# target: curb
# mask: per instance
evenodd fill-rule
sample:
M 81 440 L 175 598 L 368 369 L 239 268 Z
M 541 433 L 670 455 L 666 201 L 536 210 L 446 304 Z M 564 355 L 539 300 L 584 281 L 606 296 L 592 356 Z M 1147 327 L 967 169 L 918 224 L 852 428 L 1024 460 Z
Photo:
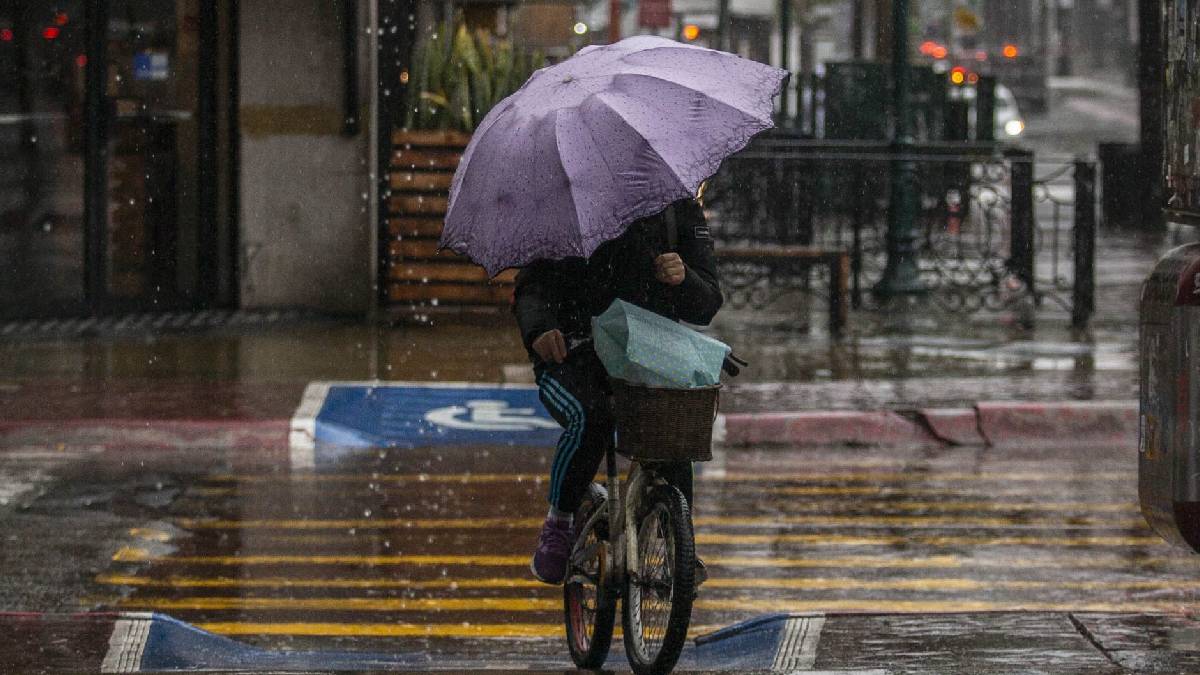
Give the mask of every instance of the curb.
M 980 402 L 968 408 L 932 408 L 901 412 L 848 410 L 730 413 L 718 416 L 715 437 L 729 448 L 755 445 L 880 447 L 945 446 L 980 446 L 1014 448 L 1072 448 L 1092 446 L 1138 446 L 1138 403 L 1134 401 L 1096 401 L 1040 402 L 996 401 Z M 57 444 L 74 447 L 95 447 L 128 450 L 174 450 L 204 448 L 286 454 L 295 447 L 298 436 L 292 419 L 90 419 L 57 421 L 52 420 L 0 421 L 0 447 Z
M 895 447 L 936 444 L 948 446 L 980 446 L 1025 448 L 1107 446 L 1136 446 L 1138 441 L 1138 401 L 996 402 L 979 402 L 970 408 L 940 408 L 920 409 L 904 414 L 888 411 L 832 411 L 761 413 L 732 413 L 723 415 L 725 444 L 733 447 L 755 445 Z

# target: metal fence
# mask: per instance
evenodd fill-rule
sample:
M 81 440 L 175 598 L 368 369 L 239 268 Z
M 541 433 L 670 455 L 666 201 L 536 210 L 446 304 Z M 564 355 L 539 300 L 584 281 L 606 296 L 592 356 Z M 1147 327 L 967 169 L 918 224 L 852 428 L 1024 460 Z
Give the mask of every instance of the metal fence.
M 827 64 L 823 73 L 794 73 L 789 79 L 783 93 L 791 103 L 787 108 L 788 114 L 776 116 L 778 128 L 791 129 L 807 138 L 830 140 L 885 140 L 891 137 L 890 65 L 881 63 L 847 62 Z M 929 65 L 913 65 L 911 71 L 910 110 L 911 132 L 917 141 L 964 140 L 990 140 L 994 138 L 994 117 L 996 101 L 996 80 L 990 76 L 977 77 L 961 86 L 950 85 L 946 74 L 936 72 Z
M 1094 310 L 1094 261 L 1096 221 L 1095 163 L 1075 160 L 1056 166 L 1037 165 L 1031 152 L 1003 149 L 995 144 L 947 143 L 917 145 L 909 158 L 917 165 L 918 218 L 920 274 L 934 301 L 947 310 L 969 313 L 1010 308 L 1021 302 L 1038 309 L 1048 300 L 1069 309 L 1075 325 L 1084 325 Z M 774 137 L 763 138 L 728 160 L 706 189 L 704 198 L 718 246 L 729 248 L 769 244 L 850 253 L 852 308 L 872 305 L 871 289 L 882 276 L 885 267 L 890 164 L 895 159 L 885 143 L 815 141 Z M 733 303 L 761 305 L 782 291 L 813 290 L 807 272 L 799 282 L 781 284 L 776 269 L 742 264 L 726 270 L 737 287 Z

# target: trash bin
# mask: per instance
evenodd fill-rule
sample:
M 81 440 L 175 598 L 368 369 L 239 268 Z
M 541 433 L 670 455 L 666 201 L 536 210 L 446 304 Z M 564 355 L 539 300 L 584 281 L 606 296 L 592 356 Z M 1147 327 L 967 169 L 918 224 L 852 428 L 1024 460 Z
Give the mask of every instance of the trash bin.
M 1102 222 L 1106 225 L 1136 225 L 1141 217 L 1140 207 L 1143 202 L 1144 186 L 1145 182 L 1140 175 L 1140 148 L 1139 144 L 1123 143 L 1099 143 L 1098 148 L 1098 158 L 1101 164 Z
M 1168 542 L 1200 552 L 1200 244 L 1190 244 L 1173 250 L 1160 260 L 1143 285 L 1140 312 L 1140 346 L 1139 499 L 1143 515 L 1152 528 Z

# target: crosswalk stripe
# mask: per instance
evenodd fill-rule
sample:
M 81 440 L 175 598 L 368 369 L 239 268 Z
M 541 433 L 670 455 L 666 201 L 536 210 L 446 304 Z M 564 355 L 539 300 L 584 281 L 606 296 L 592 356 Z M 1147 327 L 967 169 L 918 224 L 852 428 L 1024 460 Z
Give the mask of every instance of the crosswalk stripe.
M 910 501 L 888 500 L 877 501 L 863 500 L 855 500 L 848 502 L 835 502 L 822 500 L 804 504 L 827 510 L 847 503 L 857 506 L 870 506 L 873 513 L 882 510 L 894 509 L 904 511 L 975 511 L 996 512 L 1019 511 L 1060 511 L 1094 513 L 1140 513 L 1139 504 L 1132 501 L 1107 502 L 1087 501 L 1071 501 L 1067 502 L 1045 501 L 950 500 L 942 501 Z
M 452 590 L 533 588 L 546 589 L 547 585 L 531 578 L 496 578 L 474 579 L 467 578 L 424 580 L 381 578 L 367 579 L 318 578 L 312 579 L 282 577 L 266 578 L 215 578 L 181 577 L 155 578 L 113 574 L 103 574 L 96 577 L 97 583 L 109 585 L 162 588 L 316 588 L 343 589 L 427 589 Z
M 710 545 L 795 544 L 821 547 L 840 546 L 887 546 L 919 544 L 929 546 L 973 546 L 1104 547 L 1165 546 L 1163 540 L 1155 536 L 1098 536 L 1094 535 L 1072 536 L 942 536 L 920 535 L 865 535 L 813 534 L 726 534 L 701 532 L 695 536 L 696 543 Z
M 927 487 L 882 485 L 808 485 L 804 486 L 768 486 L 761 491 L 778 496 L 862 496 L 891 497 L 942 496 L 976 498 L 987 498 L 1025 496 L 1043 499 L 1046 495 L 1039 489 L 1029 487 L 1011 488 L 988 486 Z M 1133 504 L 1133 494 L 1130 500 L 1125 504 Z
M 865 481 L 891 482 L 996 481 L 1052 482 L 1061 483 L 1073 481 L 1085 482 L 1135 480 L 1137 473 L 1130 471 L 1070 471 L 1070 481 L 1065 481 L 1062 473 L 1055 471 L 980 471 L 974 472 L 929 470 L 925 468 L 914 468 L 909 470 L 874 471 L 813 470 L 809 471 L 698 473 L 696 479 L 700 481 L 724 483 L 759 482 L 763 483 Z M 418 483 L 498 483 L 549 482 L 548 474 L 511 473 L 389 474 L 339 474 L 317 473 L 241 474 L 217 474 L 205 478 L 209 483 L 252 483 L 279 482 L 296 484 L 311 483 L 373 483 L 377 484 Z
M 282 611 L 407 612 L 468 611 L 551 612 L 562 611 L 561 599 L 501 598 L 418 598 L 303 598 L 193 597 L 189 598 L 155 598 L 123 600 L 120 606 L 145 610 L 244 611 Z M 961 598 L 946 600 L 899 600 L 894 598 L 834 599 L 805 600 L 775 597 L 701 598 L 693 604 L 696 609 L 708 611 L 791 612 L 834 612 L 838 611 L 928 613 L 970 611 L 1109 612 L 1153 612 L 1176 611 L 1180 606 L 1175 602 L 1134 601 L 1116 602 L 1086 602 L 993 601 Z
M 1036 519 L 1020 515 L 1001 517 L 932 514 L 910 515 L 881 514 L 873 512 L 848 515 L 805 515 L 750 517 L 723 516 L 717 517 L 699 517 L 694 520 L 695 527 L 738 527 L 775 529 L 783 526 L 838 527 L 844 526 L 865 527 L 875 526 L 924 528 L 954 526 L 962 527 L 1007 528 L 1017 527 L 1047 529 L 1079 528 L 1084 527 L 1129 529 L 1134 527 L 1149 530 L 1143 518 L 1106 519 L 1089 516 L 1074 516 L 1067 518 Z M 203 520 L 186 518 L 174 521 L 179 527 L 189 530 L 351 530 L 357 532 L 363 530 L 535 530 L 542 525 L 541 519 L 521 518 L 454 518 L 432 519 L 389 518 L 367 519 L 295 519 Z M 1035 506 L 1030 511 L 1043 511 Z
M 158 611 L 191 610 L 211 611 L 228 610 L 257 611 L 261 610 L 366 611 L 422 612 L 457 611 L 487 611 L 532 612 L 562 611 L 563 606 L 561 598 L 509 598 L 491 597 L 469 598 L 368 598 L 362 597 L 328 598 L 225 597 L 184 597 L 180 598 L 126 598 L 118 602 L 119 607 Z
M 848 577 L 759 578 L 713 577 L 704 584 L 706 589 L 879 590 L 954 591 L 1000 589 L 1013 590 L 1061 589 L 1074 590 L 1141 590 L 1200 589 L 1200 581 L 1174 578 L 1151 581 L 1141 580 L 1101 580 L 1091 581 L 982 579 L 933 577 L 929 578 L 867 579 Z M 462 590 L 535 588 L 557 593 L 557 590 L 531 578 L 443 578 L 432 580 L 393 579 L 287 578 L 212 578 L 184 577 L 158 578 L 105 574 L 95 578 L 100 584 L 154 588 L 237 588 L 274 589 L 307 588 L 384 590 L 393 589 L 414 589 L 457 592 Z
M 531 639 L 536 638 L 561 639 L 566 632 L 562 624 L 507 623 L 497 624 L 473 623 L 437 624 L 373 623 L 255 622 L 202 622 L 195 624 L 199 629 L 225 636 L 261 636 L 266 635 L 289 636 L 344 637 L 414 637 Z M 689 636 L 693 637 L 713 632 L 724 627 L 712 625 L 694 625 L 689 628 Z M 614 636 L 619 639 L 621 629 L 618 621 Z
M 494 637 L 511 638 L 558 638 L 566 633 L 562 624 L 533 624 L 511 623 L 489 624 L 471 623 L 438 624 L 430 623 L 412 624 L 390 623 L 321 623 L 311 622 L 279 623 L 229 622 L 203 622 L 195 624 L 199 629 L 225 636 L 241 636 L 264 635 L 338 637 L 346 636 L 363 637 L 431 637 L 476 638 Z

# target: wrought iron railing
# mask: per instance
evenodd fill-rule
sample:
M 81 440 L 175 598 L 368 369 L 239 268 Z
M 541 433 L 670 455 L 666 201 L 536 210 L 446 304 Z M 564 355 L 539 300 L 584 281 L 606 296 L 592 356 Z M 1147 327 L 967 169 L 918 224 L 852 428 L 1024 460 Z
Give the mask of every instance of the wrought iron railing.
M 1095 165 L 1089 161 L 1075 161 L 1049 167 L 1035 164 L 1033 154 L 989 144 L 950 143 L 917 145 L 911 158 L 917 167 L 920 274 L 934 302 L 946 310 L 969 313 L 1010 308 L 1021 302 L 1037 309 L 1047 298 L 1071 310 L 1075 324 L 1084 325 L 1094 309 Z M 761 139 L 728 160 L 706 189 L 705 201 L 719 247 L 789 245 L 849 252 L 851 264 L 851 299 L 854 309 L 874 304 L 872 288 L 882 276 L 885 267 L 890 164 L 895 158 L 885 143 L 809 141 L 777 136 Z M 753 305 L 763 303 L 775 292 L 812 288 L 807 273 L 799 283 L 781 283 L 778 270 L 742 265 L 729 270 Z

